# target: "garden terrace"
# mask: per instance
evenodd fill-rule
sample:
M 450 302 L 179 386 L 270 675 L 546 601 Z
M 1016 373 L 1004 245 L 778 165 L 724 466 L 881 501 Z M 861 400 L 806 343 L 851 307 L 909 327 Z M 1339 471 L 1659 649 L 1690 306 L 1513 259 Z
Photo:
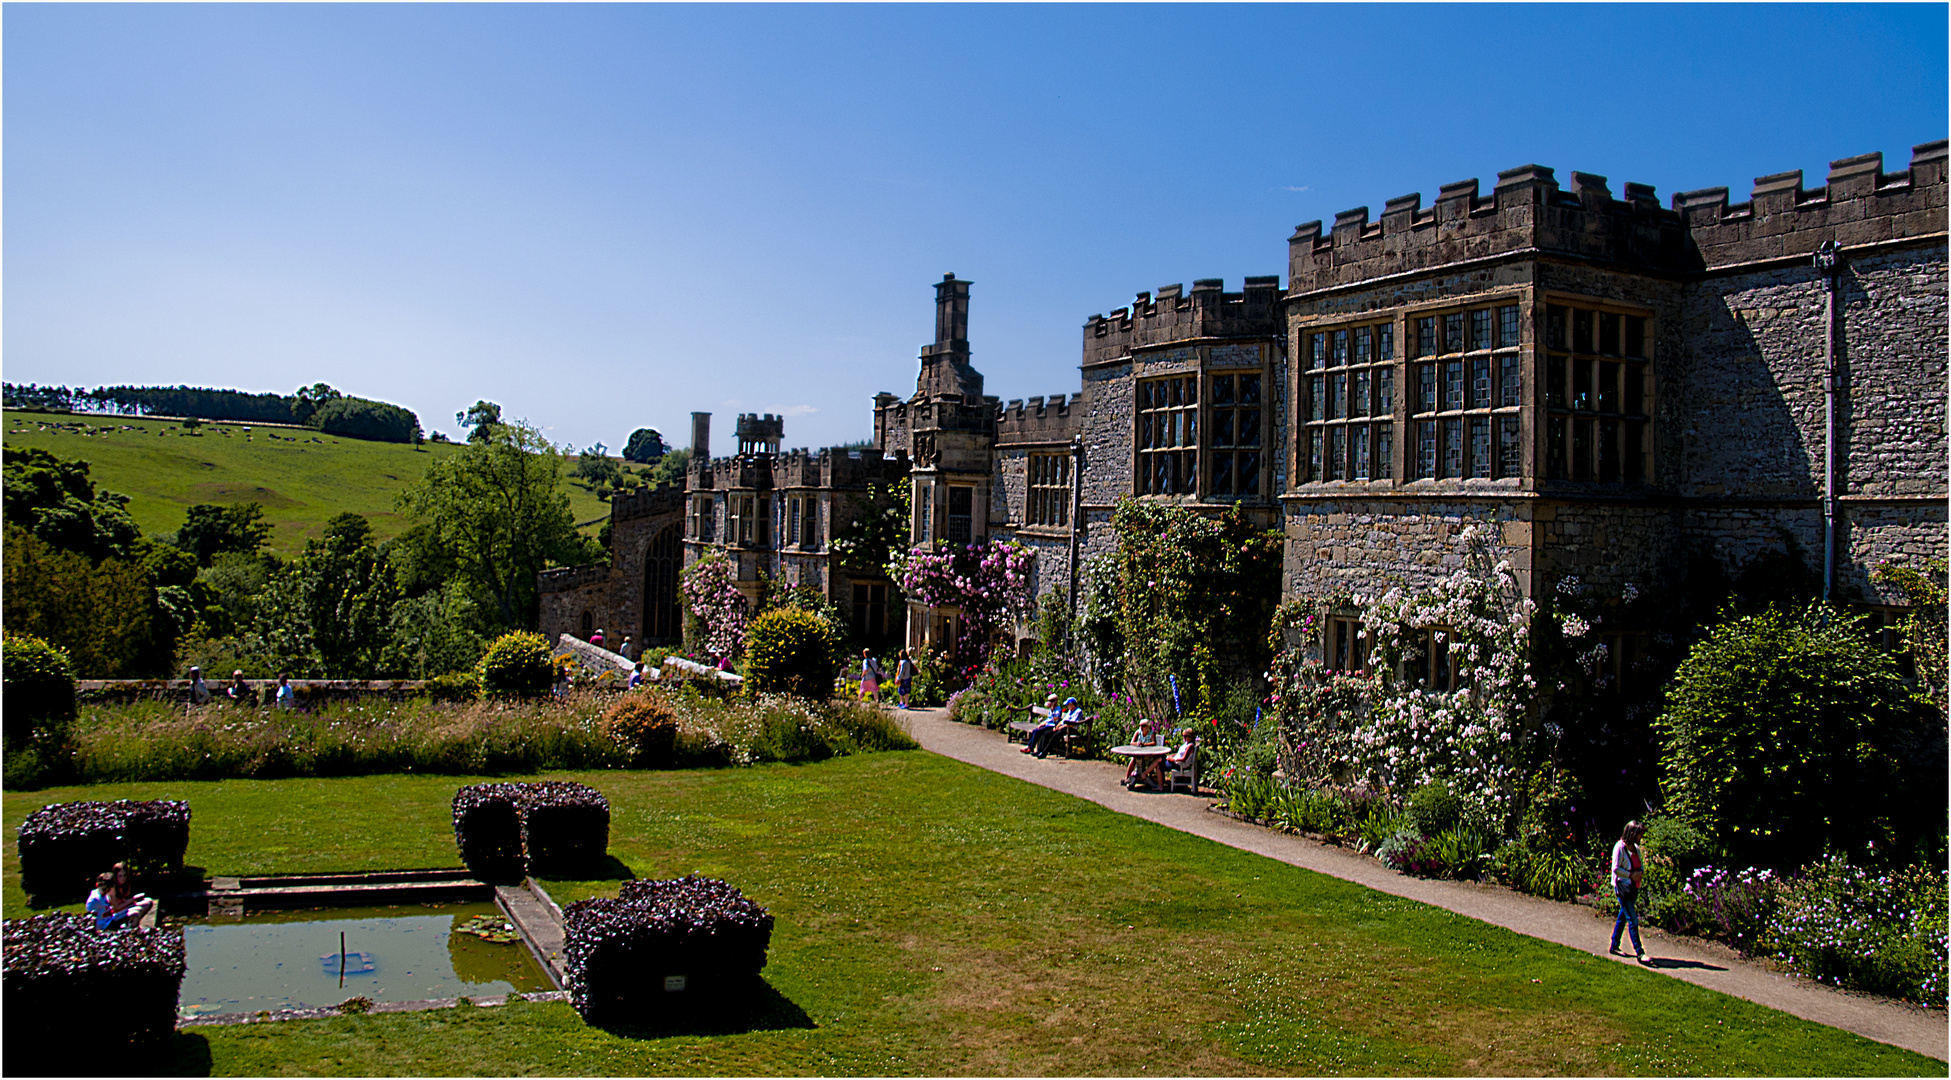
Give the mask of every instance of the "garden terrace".
M 544 882 L 562 903 L 618 895 L 624 876 L 659 879 L 694 873 L 734 881 L 777 919 L 758 998 L 639 1038 L 585 1026 L 568 1003 L 535 1003 L 205 1028 L 179 1033 L 158 1069 L 260 1075 L 302 1070 L 349 1074 L 997 1074 L 1650 1073 L 1943 1075 L 1943 1063 L 1697 987 L 1239 851 L 931 754 L 887 753 L 741 770 L 549 772 L 545 777 L 601 786 L 612 806 L 611 854 L 620 864 L 588 879 Z M 198 807 L 189 859 L 225 876 L 456 865 L 451 833 L 452 777 L 395 776 L 129 784 L 4 796 L 10 820 L 51 799 L 183 797 Z M 29 911 L 8 849 L 0 885 L 8 917 Z M 1118 888 L 1104 889 L 1106 866 L 1119 867 Z

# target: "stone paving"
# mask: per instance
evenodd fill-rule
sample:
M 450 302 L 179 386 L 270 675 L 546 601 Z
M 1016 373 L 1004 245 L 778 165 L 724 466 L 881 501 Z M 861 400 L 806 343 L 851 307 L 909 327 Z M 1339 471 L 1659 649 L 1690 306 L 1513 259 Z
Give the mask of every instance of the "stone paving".
M 1202 796 L 1127 791 L 1120 784 L 1123 766 L 1108 762 L 1029 757 L 1000 734 L 950 720 L 941 708 L 898 712 L 925 750 L 1097 803 L 1108 808 L 1276 860 L 1437 907 L 1616 962 L 1634 963 L 1607 955 L 1612 920 L 1590 908 L 1532 897 L 1496 885 L 1422 879 L 1399 875 L 1367 855 L 1243 822 L 1214 811 L 1209 787 Z M 1642 926 L 1642 936 L 1652 971 L 1942 1060 L 1951 1060 L 1951 1022 L 1945 1013 L 1791 978 L 1719 945 Z

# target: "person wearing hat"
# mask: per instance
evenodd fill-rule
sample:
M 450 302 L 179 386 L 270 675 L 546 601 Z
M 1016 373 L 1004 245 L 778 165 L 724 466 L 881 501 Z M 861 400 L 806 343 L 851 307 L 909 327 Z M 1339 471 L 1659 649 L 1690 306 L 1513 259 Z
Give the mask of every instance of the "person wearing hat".
M 1043 706 L 1043 720 L 1025 736 L 1025 746 L 1018 752 L 1026 754 L 1034 753 L 1041 739 L 1045 737 L 1046 733 L 1054 729 L 1059 719 L 1058 696 L 1054 692 L 1045 699 Z
M 1075 697 L 1065 699 L 1061 710 L 1055 710 L 1046 721 L 1031 733 L 1026 751 L 1039 758 L 1046 757 L 1054 740 L 1081 728 L 1083 723 L 1081 707 Z
M 590 639 L 590 644 L 594 645 L 598 647 L 602 647 L 605 639 L 604 632 L 601 628 L 597 628 Z

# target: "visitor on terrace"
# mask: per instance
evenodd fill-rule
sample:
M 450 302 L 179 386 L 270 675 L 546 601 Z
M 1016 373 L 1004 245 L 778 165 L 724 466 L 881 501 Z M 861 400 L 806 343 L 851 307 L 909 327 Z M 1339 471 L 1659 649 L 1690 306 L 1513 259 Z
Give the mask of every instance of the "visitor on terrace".
M 916 668 L 908 649 L 904 648 L 899 651 L 896 676 L 898 695 L 898 707 L 905 710 L 909 708 L 912 685 L 916 672 Z
M 1065 699 L 1061 710 L 1053 710 L 1043 723 L 1031 732 L 1023 752 L 1032 754 L 1039 759 L 1046 757 L 1053 741 L 1068 734 L 1081 730 L 1083 723 L 1082 709 L 1075 697 Z
M 137 925 L 154 910 L 156 902 L 142 893 L 134 892 L 126 865 L 118 861 L 111 870 L 98 874 L 95 888 L 87 899 L 86 910 L 95 920 L 95 925 L 98 930 Z
M 1163 779 L 1162 772 L 1165 765 L 1175 769 L 1188 768 L 1194 760 L 1197 752 L 1197 736 L 1190 727 L 1181 729 L 1178 734 L 1181 741 L 1176 750 L 1164 757 L 1161 767 L 1161 788 Z
M 241 705 L 256 705 L 256 694 L 246 680 L 242 669 L 236 669 L 233 673 L 232 679 L 225 689 L 225 695 L 231 702 Z
M 290 686 L 288 676 L 282 675 L 278 676 L 275 698 L 275 705 L 280 709 L 289 711 L 295 708 L 296 704 L 295 690 Z
M 1619 949 L 1622 931 L 1629 928 L 1635 956 L 1640 961 L 1645 961 L 1645 953 L 1641 945 L 1636 907 L 1638 894 L 1643 882 L 1643 858 L 1639 843 L 1646 830 L 1644 825 L 1634 819 L 1625 825 L 1612 853 L 1612 874 L 1618 906 L 1609 952 L 1614 955 L 1623 955 Z
M 886 678 L 877 659 L 873 657 L 870 649 L 863 649 L 862 655 L 861 686 L 860 693 L 863 701 L 878 702 L 880 684 Z
M 193 666 L 189 669 L 190 683 L 190 701 L 192 705 L 204 705 L 210 702 L 212 694 L 204 680 L 200 667 Z
M 632 690 L 638 689 L 645 680 L 646 665 L 642 662 L 637 662 L 628 681 L 628 688 Z
M 1137 783 L 1146 783 L 1156 787 L 1163 787 L 1158 756 L 1143 756 L 1131 758 L 1123 783 L 1127 788 Z M 1130 740 L 1131 746 L 1162 746 L 1164 742 L 1163 736 L 1152 719 L 1144 718 Z

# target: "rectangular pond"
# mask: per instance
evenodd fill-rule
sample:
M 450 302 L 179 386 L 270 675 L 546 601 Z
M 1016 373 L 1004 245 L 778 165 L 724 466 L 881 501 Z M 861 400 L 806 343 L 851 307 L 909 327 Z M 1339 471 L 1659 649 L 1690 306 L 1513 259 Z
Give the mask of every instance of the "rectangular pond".
M 179 999 L 179 1016 L 332 1006 L 354 997 L 390 1002 L 553 990 L 553 986 L 492 901 L 404 906 L 330 908 L 184 920 L 187 970 Z M 342 933 L 345 952 L 343 976 L 340 961 Z

